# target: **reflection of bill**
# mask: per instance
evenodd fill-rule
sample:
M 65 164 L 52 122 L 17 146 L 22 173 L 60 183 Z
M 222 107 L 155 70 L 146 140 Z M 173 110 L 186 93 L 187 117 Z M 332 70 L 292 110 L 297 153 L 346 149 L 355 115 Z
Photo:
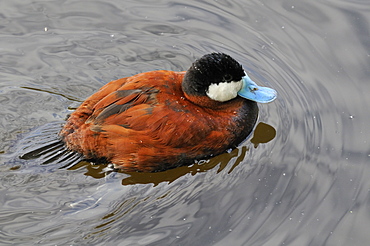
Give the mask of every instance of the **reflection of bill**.
M 255 148 L 257 148 L 260 143 L 266 143 L 270 141 L 275 138 L 276 134 L 276 130 L 271 126 L 265 123 L 260 122 L 255 128 L 253 137 L 250 141 L 253 143 Z

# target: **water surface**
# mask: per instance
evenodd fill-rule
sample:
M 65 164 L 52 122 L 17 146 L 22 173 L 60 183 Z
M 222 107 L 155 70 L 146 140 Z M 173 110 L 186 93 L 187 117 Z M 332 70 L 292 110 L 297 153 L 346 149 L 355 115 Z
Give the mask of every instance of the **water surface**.
M 0 136 L 0 240 L 2 244 L 29 245 L 330 245 L 367 245 L 369 241 L 370 213 L 370 147 L 369 143 L 370 101 L 368 94 L 370 90 L 369 9 L 368 1 L 219 1 L 76 1 L 35 1 L 5 0 L 0 3 Z M 76 168 L 64 169 L 38 165 L 37 159 L 24 161 L 15 157 L 24 144 L 37 144 L 37 128 L 50 124 L 56 126 L 48 134 L 52 139 L 59 123 L 86 98 L 109 81 L 141 72 L 159 69 L 185 71 L 196 58 L 213 51 L 228 53 L 242 63 L 251 78 L 278 91 L 279 97 L 274 103 L 260 106 L 259 124 L 253 136 L 232 152 L 195 165 L 153 174 L 106 173 L 101 166 L 80 163 Z

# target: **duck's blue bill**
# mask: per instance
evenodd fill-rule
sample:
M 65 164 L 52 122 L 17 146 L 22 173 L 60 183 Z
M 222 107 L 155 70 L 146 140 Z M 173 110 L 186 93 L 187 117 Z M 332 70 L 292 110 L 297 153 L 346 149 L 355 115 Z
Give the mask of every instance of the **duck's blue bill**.
M 238 92 L 238 95 L 247 99 L 260 103 L 267 103 L 271 102 L 276 99 L 277 95 L 277 92 L 273 89 L 266 87 L 262 87 L 258 86 L 255 82 L 250 79 L 248 75 L 245 75 L 242 79 L 243 85 L 242 89 Z

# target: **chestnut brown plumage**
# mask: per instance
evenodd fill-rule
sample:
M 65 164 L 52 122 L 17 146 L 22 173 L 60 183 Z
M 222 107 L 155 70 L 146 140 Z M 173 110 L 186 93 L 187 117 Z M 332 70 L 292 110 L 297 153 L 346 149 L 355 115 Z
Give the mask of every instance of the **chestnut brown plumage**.
M 212 59 L 204 57 L 194 63 L 187 72 L 155 71 L 143 73 L 113 81 L 104 86 L 97 92 L 88 98 L 68 119 L 60 133 L 62 139 L 70 150 L 83 154 L 86 159 L 103 159 L 126 171 L 137 171 L 148 172 L 159 171 L 183 165 L 191 164 L 197 159 L 202 159 L 222 153 L 231 148 L 235 147 L 249 135 L 257 119 L 258 109 L 256 102 L 237 96 L 227 101 L 222 102 L 214 100 L 207 95 L 209 85 L 225 81 L 240 81 L 245 74 L 241 66 L 234 59 L 224 54 L 214 53 L 209 55 Z

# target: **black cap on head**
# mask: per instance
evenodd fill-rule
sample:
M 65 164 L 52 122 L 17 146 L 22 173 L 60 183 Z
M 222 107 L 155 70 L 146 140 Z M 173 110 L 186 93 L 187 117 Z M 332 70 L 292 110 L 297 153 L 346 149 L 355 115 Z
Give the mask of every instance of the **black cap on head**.
M 206 95 L 207 90 L 211 84 L 217 84 L 221 82 L 225 82 L 240 81 L 245 74 L 243 69 L 241 65 L 234 59 L 228 55 L 223 53 L 210 53 L 212 54 L 207 54 L 202 57 L 194 62 L 185 74 L 184 79 L 182 85 L 184 92 L 190 95 Z

